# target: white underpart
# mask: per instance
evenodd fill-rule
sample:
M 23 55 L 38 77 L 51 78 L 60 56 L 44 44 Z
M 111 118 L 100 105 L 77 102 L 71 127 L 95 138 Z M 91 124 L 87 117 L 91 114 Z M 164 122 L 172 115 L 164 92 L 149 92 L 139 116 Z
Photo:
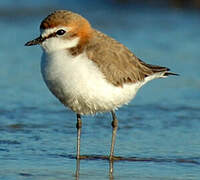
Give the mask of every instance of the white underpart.
M 79 40 L 79 38 L 78 37 L 73 39 L 74 40 L 68 40 L 61 37 L 63 36 L 55 36 L 57 37 L 52 37 L 45 40 L 41 45 L 42 47 L 45 51 L 50 53 L 54 51 L 58 51 L 58 50 L 70 48 L 76 46 Z M 41 31 L 41 36 L 43 37 L 47 37 L 51 34 L 59 30 L 60 29 L 62 29 L 66 31 L 66 33 L 72 29 L 70 27 L 66 27 L 60 26 L 58 27 L 42 30 Z
M 106 80 L 105 77 L 94 62 L 88 59 L 85 53 L 79 55 L 74 57 L 69 54 L 65 48 L 56 51 L 48 52 L 44 52 L 42 56 L 41 67 L 41 71 L 45 82 L 52 93 L 66 106 L 70 108 L 75 112 L 81 114 L 92 114 L 100 112 L 110 111 L 128 103 L 136 94 L 139 88 L 147 82 L 152 79 L 157 78 L 161 76 L 161 74 L 154 75 L 146 78 L 145 81 L 140 82 L 131 84 L 124 84 L 123 87 L 119 87 L 115 86 Z M 56 40 L 56 44 L 51 44 L 52 48 L 58 45 Z

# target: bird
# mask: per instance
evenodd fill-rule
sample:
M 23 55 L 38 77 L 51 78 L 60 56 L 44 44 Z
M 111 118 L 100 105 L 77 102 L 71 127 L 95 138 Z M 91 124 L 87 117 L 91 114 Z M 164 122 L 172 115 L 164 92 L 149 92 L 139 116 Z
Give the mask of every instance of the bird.
M 43 19 L 40 25 L 40 36 L 34 40 L 28 41 L 25 46 L 41 45 L 43 51 L 41 59 L 41 71 L 44 81 L 49 89 L 65 107 L 67 107 L 76 113 L 77 119 L 76 127 L 77 129 L 77 140 L 76 159 L 80 159 L 80 143 L 82 123 L 81 117 L 84 115 L 89 115 L 107 112 L 111 112 L 112 118 L 112 136 L 109 158 L 111 161 L 114 157 L 114 149 L 118 124 L 118 120 L 116 116 L 115 111 L 122 106 L 129 103 L 133 99 L 140 88 L 149 81 L 159 78 L 165 78 L 171 75 L 178 75 L 178 74 L 171 72 L 169 68 L 156 65 L 148 64 L 139 58 L 124 45 L 116 40 L 101 32 L 92 27 L 88 20 L 77 13 L 66 10 L 56 10 Z

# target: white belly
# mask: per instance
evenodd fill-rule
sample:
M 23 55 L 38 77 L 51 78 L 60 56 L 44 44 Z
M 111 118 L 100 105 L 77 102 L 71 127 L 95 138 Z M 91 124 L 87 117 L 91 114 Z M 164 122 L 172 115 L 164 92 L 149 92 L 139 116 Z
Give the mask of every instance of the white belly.
M 51 92 L 66 106 L 70 108 L 77 113 L 82 114 L 93 114 L 97 112 L 101 112 L 110 111 L 128 103 L 135 95 L 137 91 L 144 83 L 144 82 L 133 84 L 126 84 L 122 87 L 117 87 L 113 85 L 106 80 L 104 76 L 99 70 L 95 63 L 88 59 L 85 54 L 74 57 L 71 56 L 64 50 L 55 53 L 47 54 L 43 53 L 41 65 L 41 69 L 44 80 Z

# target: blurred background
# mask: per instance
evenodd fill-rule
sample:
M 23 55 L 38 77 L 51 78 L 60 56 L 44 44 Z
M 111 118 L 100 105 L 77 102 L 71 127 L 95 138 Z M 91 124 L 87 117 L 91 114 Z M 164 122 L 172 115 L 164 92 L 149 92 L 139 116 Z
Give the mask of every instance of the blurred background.
M 0 70 L 0 179 L 4 180 L 23 179 L 52 180 L 73 179 L 75 171 L 76 135 L 76 123 L 75 114 L 63 106 L 47 89 L 40 74 L 40 59 L 42 51 L 39 47 L 24 47 L 25 42 L 31 40 L 39 35 L 39 25 L 43 18 L 53 11 L 59 9 L 66 9 L 79 13 L 89 20 L 93 27 L 98 29 L 126 45 L 137 56 L 148 63 L 169 67 L 172 72 L 179 73 L 180 77 L 171 77 L 150 82 L 141 89 L 134 100 L 127 106 L 121 108 L 116 112 L 119 120 L 119 128 L 116 145 L 116 155 L 126 157 L 149 158 L 157 159 L 147 162 L 114 162 L 114 179 L 168 179 L 199 179 L 200 175 L 199 169 L 200 165 L 200 130 L 200 53 L 199 49 L 200 45 L 200 0 L 194 0 L 83 0 L 59 0 L 55 1 L 43 0 L 38 1 L 30 0 L 0 0 L 0 59 L 1 63 Z M 83 117 L 83 132 L 81 142 L 81 154 L 92 155 L 107 155 L 109 151 L 111 138 L 111 117 L 109 113 Z M 84 160 L 81 163 L 80 179 L 108 179 L 108 161 Z

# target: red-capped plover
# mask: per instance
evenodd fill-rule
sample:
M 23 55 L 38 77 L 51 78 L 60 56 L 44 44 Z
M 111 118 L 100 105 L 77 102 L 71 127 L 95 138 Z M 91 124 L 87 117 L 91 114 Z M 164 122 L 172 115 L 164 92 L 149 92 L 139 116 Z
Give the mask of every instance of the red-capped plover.
M 41 70 L 45 83 L 52 93 L 67 107 L 68 107 L 77 114 L 77 159 L 80 159 L 80 138 L 82 122 L 81 121 L 81 115 L 94 114 L 100 112 L 112 112 L 112 125 L 113 129 L 112 134 L 112 140 L 110 152 L 110 161 L 113 157 L 115 140 L 118 125 L 118 121 L 115 115 L 115 110 L 125 104 L 129 103 L 133 99 L 140 87 L 149 81 L 158 78 L 163 78 L 169 75 L 176 75 L 178 74 L 170 73 L 168 68 L 155 65 L 147 64 L 138 58 L 126 47 L 114 39 L 91 27 L 90 23 L 80 15 L 66 10 L 58 10 L 46 17 L 42 22 L 40 26 L 41 35 L 37 38 L 26 43 L 25 46 L 41 45 L 43 52 L 41 63 Z

